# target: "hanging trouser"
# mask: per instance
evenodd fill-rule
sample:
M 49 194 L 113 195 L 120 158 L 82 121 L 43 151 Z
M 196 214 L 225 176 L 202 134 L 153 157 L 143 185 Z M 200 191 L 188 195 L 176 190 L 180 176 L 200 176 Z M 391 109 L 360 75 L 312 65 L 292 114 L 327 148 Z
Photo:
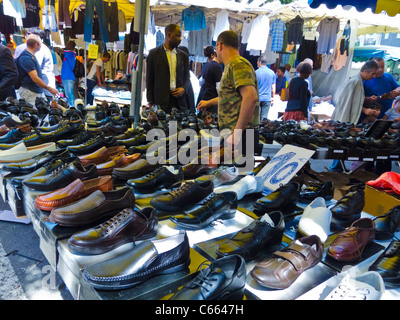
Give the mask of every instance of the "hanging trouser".
M 93 23 L 94 13 L 94 9 L 96 6 L 96 11 L 98 18 L 100 29 L 102 39 L 103 43 L 109 42 L 108 33 L 108 27 L 106 22 L 104 6 L 103 0 L 86 0 L 85 24 L 84 29 L 84 42 L 91 42 L 92 40 Z
M 57 20 L 56 17 L 55 0 L 45 0 L 45 5 L 44 10 L 45 14 L 44 21 L 44 30 L 48 30 L 53 32 L 57 32 L 58 30 Z M 49 10 L 50 12 L 50 17 L 49 14 Z
M 70 4 L 70 0 L 59 0 L 59 23 L 60 29 L 63 29 L 65 25 L 66 28 L 70 28 L 72 27 L 71 16 L 69 10 Z
M 105 4 L 106 22 L 108 24 L 109 28 L 109 40 L 110 42 L 119 41 L 119 30 L 118 11 L 118 7 L 117 2 L 112 2 L 107 5 L 108 4 Z

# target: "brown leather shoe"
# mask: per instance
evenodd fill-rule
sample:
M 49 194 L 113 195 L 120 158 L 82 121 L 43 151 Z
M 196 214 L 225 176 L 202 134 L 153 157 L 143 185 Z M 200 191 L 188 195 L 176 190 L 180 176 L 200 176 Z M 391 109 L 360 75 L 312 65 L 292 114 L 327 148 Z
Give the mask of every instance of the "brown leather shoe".
M 120 189 L 104 192 L 98 190 L 92 193 L 88 196 L 78 201 L 66 206 L 52 209 L 49 218 L 49 222 L 57 223 L 62 226 L 71 227 L 85 226 L 103 219 L 107 219 L 115 215 L 120 211 L 126 208 L 134 208 L 135 202 L 135 196 L 131 188 L 125 187 Z
M 85 155 L 79 156 L 81 163 L 85 166 L 89 164 L 100 164 L 110 160 L 111 158 L 116 156 L 122 153 L 127 153 L 128 150 L 127 150 L 125 146 L 113 146 L 111 147 L 103 147 L 92 153 Z
M 136 153 L 132 155 L 127 155 L 123 154 L 119 155 L 108 161 L 104 163 L 97 165 L 97 167 L 99 175 L 111 175 L 113 171 L 114 168 L 118 168 L 126 166 L 133 163 L 142 157 L 140 153 Z
M 285 289 L 292 285 L 297 278 L 306 270 L 311 268 L 320 262 L 323 256 L 323 245 L 318 236 L 313 235 L 295 240 L 287 247 L 281 250 L 274 252 L 271 258 L 258 264 L 251 270 L 250 274 L 255 281 L 262 286 L 265 287 L 277 289 Z
M 50 211 L 54 208 L 64 206 L 79 200 L 83 198 L 97 190 L 105 191 L 109 191 L 113 189 L 113 182 L 112 177 L 108 175 L 84 181 L 77 179 L 65 187 L 39 196 L 35 200 L 35 206 L 40 209 L 46 211 Z
M 157 236 L 158 222 L 154 209 L 149 206 L 140 211 L 129 208 L 123 210 L 107 221 L 95 227 L 78 232 L 71 236 L 68 240 L 68 246 L 71 252 L 75 254 L 89 255 L 102 254 L 122 245 L 128 243 L 146 240 Z
M 328 250 L 328 255 L 336 260 L 348 262 L 360 260 L 363 251 L 368 242 L 374 239 L 376 231 L 375 228 L 375 224 L 373 220 L 368 218 L 361 218 L 352 223 L 352 225 L 343 231 L 339 233 L 335 240 L 331 244 Z

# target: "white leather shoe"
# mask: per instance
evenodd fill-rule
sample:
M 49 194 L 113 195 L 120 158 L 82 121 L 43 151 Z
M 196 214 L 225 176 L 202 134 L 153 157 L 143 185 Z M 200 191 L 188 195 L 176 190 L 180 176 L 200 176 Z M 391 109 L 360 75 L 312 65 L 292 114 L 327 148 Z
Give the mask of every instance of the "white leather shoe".
M 326 206 L 324 198 L 318 197 L 306 207 L 300 219 L 298 226 L 298 231 L 305 236 L 316 235 L 320 238 L 321 242 L 324 243 L 328 237 L 330 230 L 330 226 L 332 217 L 332 213 Z
M 215 193 L 221 193 L 229 191 L 234 191 L 237 195 L 237 199 L 240 200 L 246 195 L 249 194 L 262 192 L 262 191 L 264 187 L 263 183 L 264 181 L 262 176 L 259 177 L 251 175 L 248 175 L 241 179 L 237 182 L 232 185 L 219 187 L 214 190 Z
M 350 273 L 345 276 L 335 289 L 331 291 L 325 300 L 380 300 L 385 290 L 384 282 L 381 276 L 378 272 L 374 271 L 369 271 L 359 274 L 354 274 Z
M 31 159 L 35 156 L 45 151 L 57 151 L 56 143 L 52 142 L 39 145 L 30 147 L 26 147 L 24 143 L 22 142 L 14 147 L 9 149 L 0 151 L 0 163 L 7 163 L 20 162 L 25 161 Z

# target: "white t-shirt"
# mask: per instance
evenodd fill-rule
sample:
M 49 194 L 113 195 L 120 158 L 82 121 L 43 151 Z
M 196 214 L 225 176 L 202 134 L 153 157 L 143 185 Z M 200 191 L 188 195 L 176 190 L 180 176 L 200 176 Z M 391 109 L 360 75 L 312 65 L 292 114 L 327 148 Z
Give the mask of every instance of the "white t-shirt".
M 102 59 L 100 58 L 93 63 L 93 64 L 87 76 L 87 79 L 95 80 L 97 79 L 94 79 L 96 75 L 96 70 L 98 65 L 100 68 L 100 72 L 103 72 L 104 70 L 104 63 Z M 97 80 L 99 80 L 98 78 Z

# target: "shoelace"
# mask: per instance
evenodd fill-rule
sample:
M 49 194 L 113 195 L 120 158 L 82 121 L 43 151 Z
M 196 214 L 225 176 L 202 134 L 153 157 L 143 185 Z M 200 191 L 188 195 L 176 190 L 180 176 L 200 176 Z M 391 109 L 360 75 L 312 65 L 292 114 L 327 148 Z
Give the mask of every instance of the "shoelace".
M 112 231 L 113 228 L 117 226 L 121 223 L 127 218 L 131 215 L 131 211 L 128 209 L 123 209 L 121 212 L 107 221 L 101 224 L 100 225 L 99 227 L 107 234 Z
M 339 295 L 339 297 L 347 299 L 362 300 L 366 300 L 367 296 L 371 294 L 370 290 L 367 288 L 353 288 L 346 285 L 348 284 L 340 284 L 338 287 L 331 296 L 335 298 L 335 294 Z
M 62 165 L 51 172 L 51 177 L 53 178 L 58 176 L 71 164 L 69 163 L 64 163 L 66 164 L 62 164 Z
M 203 288 L 208 292 L 210 291 L 209 288 L 212 284 L 213 281 L 219 280 L 211 277 L 210 278 L 210 274 L 213 272 L 209 272 L 209 274 L 206 274 L 205 271 L 206 270 L 211 267 L 211 263 L 209 261 L 205 261 L 201 263 L 197 269 L 199 272 L 198 276 L 197 276 L 195 281 L 192 283 L 194 286 L 198 286 Z
M 189 181 L 187 182 L 186 182 L 177 189 L 170 191 L 170 194 L 174 197 L 178 197 L 185 193 L 190 187 L 194 185 L 194 183 Z

